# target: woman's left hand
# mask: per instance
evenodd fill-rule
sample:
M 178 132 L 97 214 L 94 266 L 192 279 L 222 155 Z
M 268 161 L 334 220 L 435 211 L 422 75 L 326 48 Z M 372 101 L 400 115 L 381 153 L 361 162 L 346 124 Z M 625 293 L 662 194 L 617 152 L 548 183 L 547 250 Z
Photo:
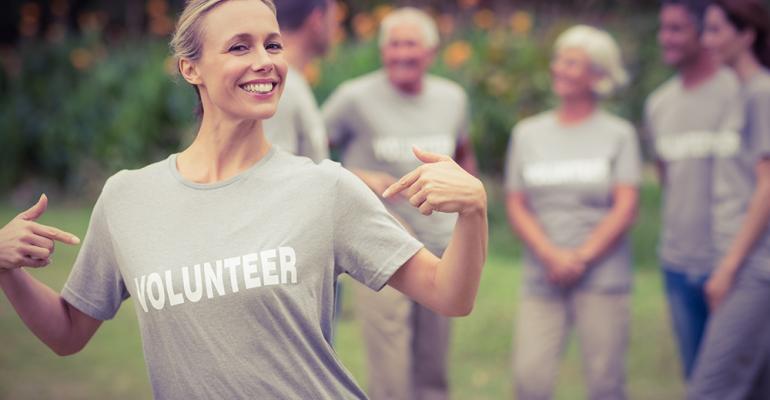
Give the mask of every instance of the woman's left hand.
M 400 193 L 424 215 L 429 215 L 435 211 L 460 214 L 486 212 L 486 193 L 481 181 L 467 172 L 448 156 L 422 151 L 414 146 L 413 151 L 416 157 L 424 164 L 404 176 L 395 183 L 388 187 L 382 195 L 387 198 Z
M 711 312 L 715 311 L 718 306 L 722 303 L 727 296 L 733 284 L 734 276 L 732 272 L 727 272 L 723 269 L 717 268 L 705 284 L 705 290 L 708 303 Z

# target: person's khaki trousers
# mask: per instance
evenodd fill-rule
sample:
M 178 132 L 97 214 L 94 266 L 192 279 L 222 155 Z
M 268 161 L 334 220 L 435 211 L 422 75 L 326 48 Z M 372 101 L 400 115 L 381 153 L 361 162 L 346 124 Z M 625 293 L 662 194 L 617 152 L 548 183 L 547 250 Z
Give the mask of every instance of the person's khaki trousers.
M 439 315 L 420 305 L 388 285 L 379 292 L 375 292 L 361 285 L 356 285 L 356 313 L 361 323 L 367 354 L 369 375 L 368 394 L 372 400 L 448 400 L 447 358 L 450 326 L 449 319 Z

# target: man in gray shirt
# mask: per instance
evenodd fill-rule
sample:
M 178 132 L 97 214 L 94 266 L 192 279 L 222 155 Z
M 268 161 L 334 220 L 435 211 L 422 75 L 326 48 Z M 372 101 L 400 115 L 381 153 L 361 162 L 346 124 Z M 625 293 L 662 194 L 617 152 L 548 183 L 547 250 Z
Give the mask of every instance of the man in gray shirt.
M 460 165 L 473 172 L 475 163 L 467 136 L 468 122 L 468 101 L 464 90 L 453 82 L 427 74 L 437 46 L 438 36 L 435 24 L 427 14 L 412 8 L 395 10 L 382 21 L 380 43 L 383 69 L 343 83 L 322 107 L 331 143 L 341 148 L 343 165 L 352 170 L 378 195 L 399 177 L 419 164 L 412 151 L 413 146 L 433 152 L 454 156 Z M 387 290 L 376 294 L 358 293 L 359 316 L 362 320 L 369 361 L 369 393 L 372 399 L 445 399 L 448 395 L 446 369 L 449 329 L 448 321 L 396 292 Z M 384 200 L 389 210 L 435 254 L 442 254 L 448 243 L 456 220 L 454 215 L 435 213 L 429 216 L 423 215 L 403 197 L 395 200 Z
M 739 85 L 733 74 L 725 69 L 721 69 L 701 45 L 699 39 L 702 17 L 705 5 L 693 0 L 665 0 L 660 12 L 660 29 L 658 35 L 664 61 L 679 72 L 653 92 L 647 100 L 645 114 L 647 128 L 652 136 L 663 188 L 663 226 L 659 246 L 659 251 L 670 309 L 680 349 L 685 377 L 689 377 L 696 357 L 709 313 L 704 291 L 704 285 L 714 267 L 715 250 L 711 235 L 712 229 L 713 166 L 715 157 L 730 147 L 730 140 L 742 126 L 742 116 Z
M 281 30 L 284 47 L 284 57 L 290 65 L 283 92 L 276 114 L 264 123 L 266 136 L 271 143 L 291 153 L 308 157 L 317 162 L 329 157 L 328 142 L 322 116 L 310 86 L 302 72 L 314 58 L 324 55 L 328 50 L 338 23 L 336 16 L 336 2 L 329 0 L 277 0 L 275 3 L 278 11 L 277 16 Z

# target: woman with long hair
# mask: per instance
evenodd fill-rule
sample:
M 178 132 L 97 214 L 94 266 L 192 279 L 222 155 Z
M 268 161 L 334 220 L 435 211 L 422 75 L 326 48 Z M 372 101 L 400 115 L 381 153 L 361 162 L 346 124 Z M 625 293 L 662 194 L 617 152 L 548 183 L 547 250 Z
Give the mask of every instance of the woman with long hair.
M 768 398 L 770 392 L 756 393 L 764 388 L 753 386 L 758 382 L 768 382 L 760 377 L 763 365 L 767 364 L 770 348 L 770 321 L 767 317 L 767 307 L 770 302 L 770 118 L 770 15 L 761 0 L 716 0 L 707 8 L 703 43 L 721 62 L 733 69 L 741 82 L 745 112 L 744 128 L 739 132 L 723 132 L 718 143 L 719 151 L 714 160 L 713 239 L 720 258 L 717 267 L 706 284 L 706 291 L 712 313 L 689 388 L 688 397 L 692 399 L 744 399 L 753 392 L 758 398 Z

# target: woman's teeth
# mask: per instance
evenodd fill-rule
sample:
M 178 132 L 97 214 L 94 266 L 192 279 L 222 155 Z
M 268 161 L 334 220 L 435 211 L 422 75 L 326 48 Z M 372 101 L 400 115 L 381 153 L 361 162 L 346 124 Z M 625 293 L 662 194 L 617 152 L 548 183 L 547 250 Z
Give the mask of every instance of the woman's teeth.
M 274 86 L 272 83 L 249 83 L 251 84 L 246 84 L 240 87 L 249 92 L 256 93 L 260 93 L 262 94 L 271 92 Z

